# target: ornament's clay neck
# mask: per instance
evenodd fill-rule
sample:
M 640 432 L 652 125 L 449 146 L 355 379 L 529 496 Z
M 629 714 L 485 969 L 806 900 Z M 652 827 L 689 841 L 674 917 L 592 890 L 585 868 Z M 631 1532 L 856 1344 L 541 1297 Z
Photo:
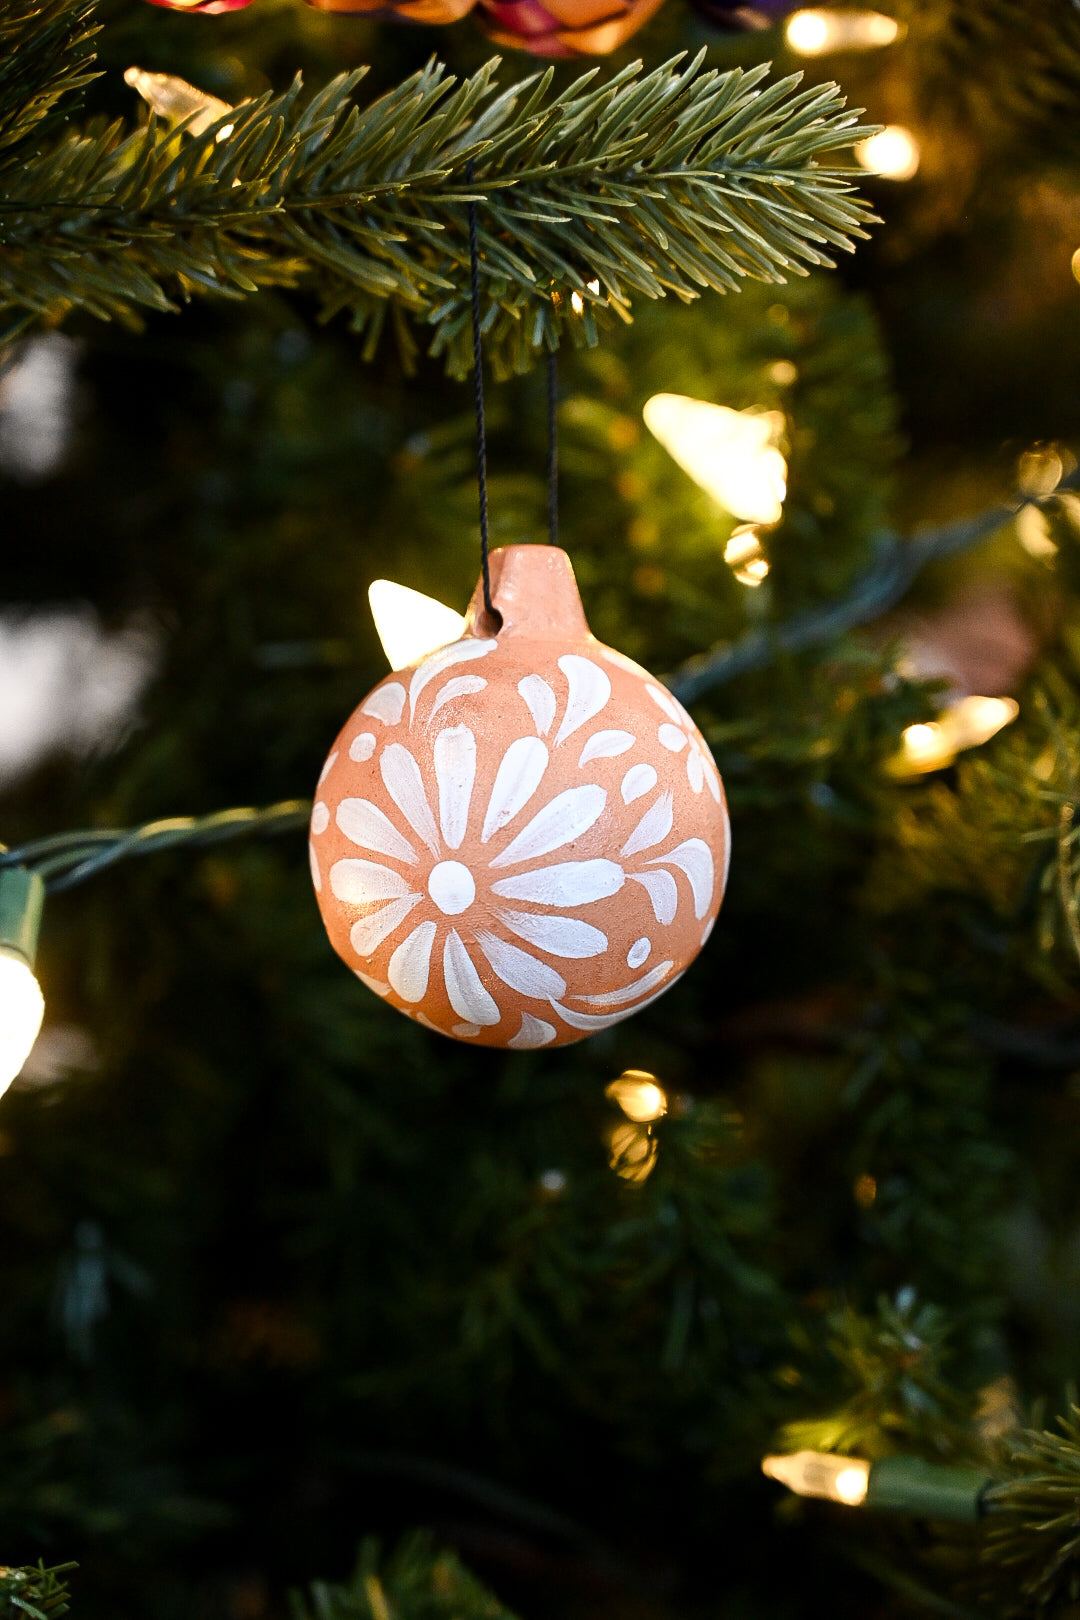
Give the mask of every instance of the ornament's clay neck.
M 490 554 L 491 595 L 494 606 L 502 616 L 502 625 L 495 633 L 535 639 L 573 641 L 591 638 L 569 556 L 560 548 L 536 543 L 503 547 Z M 477 585 L 467 612 L 465 634 L 487 638 L 493 631 L 484 604 L 482 580 Z

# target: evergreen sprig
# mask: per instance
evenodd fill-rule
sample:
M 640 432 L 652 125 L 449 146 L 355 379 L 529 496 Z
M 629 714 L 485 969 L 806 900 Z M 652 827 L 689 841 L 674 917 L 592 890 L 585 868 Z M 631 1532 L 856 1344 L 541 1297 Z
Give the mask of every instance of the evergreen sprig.
M 390 314 L 408 345 L 407 319 L 433 327 L 430 349 L 460 375 L 471 358 L 467 203 L 479 200 L 481 305 L 486 345 L 498 371 L 525 367 L 537 348 L 596 341 L 598 322 L 614 313 L 628 319 L 633 296 L 695 298 L 704 289 L 735 291 L 744 277 L 776 282 L 832 261 L 830 250 L 850 248 L 873 218 L 854 192 L 851 170 L 822 164 L 864 134 L 833 83 L 801 89 L 798 74 L 767 84 L 767 69 L 705 70 L 702 54 L 685 66 L 679 56 L 646 75 L 636 63 L 598 87 L 591 71 L 553 97 L 550 71 L 498 92 L 495 59 L 461 82 L 436 61 L 363 109 L 353 99 L 365 69 L 341 75 L 309 98 L 297 78 L 287 91 L 247 101 L 194 136 L 184 123 L 166 133 L 156 119 L 133 133 L 121 122 L 91 124 L 45 144 L 34 138 L 33 109 L 70 91 L 71 64 L 43 62 L 38 86 L 24 86 L 25 117 L 0 159 L 0 303 L 8 332 L 79 309 L 104 319 L 127 319 L 199 292 L 240 296 L 272 284 L 309 287 L 328 316 L 344 309 L 371 349 Z
M 64 1577 L 79 1566 L 71 1562 L 49 1568 L 40 1563 L 36 1566 L 14 1567 L 0 1567 L 0 1620 L 57 1620 L 69 1611 L 68 1598 L 70 1594 Z
M 322 1581 L 312 1583 L 309 1599 L 294 1593 L 291 1608 L 293 1620 L 515 1620 L 508 1609 L 464 1567 L 453 1553 L 435 1547 L 427 1534 L 418 1531 L 406 1537 L 383 1563 L 378 1541 L 368 1538 L 362 1545 L 355 1572 L 347 1583 L 333 1584 Z

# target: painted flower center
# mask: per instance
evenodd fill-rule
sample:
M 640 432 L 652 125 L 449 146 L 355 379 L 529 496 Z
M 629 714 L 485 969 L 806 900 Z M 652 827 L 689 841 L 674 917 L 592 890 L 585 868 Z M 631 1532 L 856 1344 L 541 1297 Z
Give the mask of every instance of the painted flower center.
M 465 911 L 472 903 L 475 897 L 475 882 L 468 868 L 459 861 L 443 861 L 434 866 L 428 879 L 428 893 L 438 908 L 446 915 L 457 915 Z

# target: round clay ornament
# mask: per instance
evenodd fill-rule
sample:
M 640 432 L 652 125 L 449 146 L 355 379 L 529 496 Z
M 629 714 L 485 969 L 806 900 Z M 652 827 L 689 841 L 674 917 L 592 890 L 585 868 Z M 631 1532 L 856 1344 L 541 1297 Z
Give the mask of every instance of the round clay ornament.
M 311 822 L 311 865 L 321 913 L 334 949 L 371 990 L 430 1029 L 473 1044 L 524 1049 L 569 1044 L 626 1019 L 671 987 L 696 957 L 714 925 L 726 878 L 731 836 L 721 782 L 707 745 L 683 706 L 640 666 L 594 639 L 588 629 L 569 558 L 558 548 L 527 544 L 498 550 L 490 558 L 492 597 L 503 623 L 493 632 L 478 584 L 461 639 L 390 675 L 374 688 L 343 728 L 323 769 Z

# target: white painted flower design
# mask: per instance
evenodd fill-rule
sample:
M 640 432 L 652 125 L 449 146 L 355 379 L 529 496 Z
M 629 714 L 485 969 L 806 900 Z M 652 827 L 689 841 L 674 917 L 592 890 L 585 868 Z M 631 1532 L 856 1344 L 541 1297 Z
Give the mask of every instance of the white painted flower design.
M 706 785 L 717 804 L 721 799 L 721 784 L 714 763 L 703 745 L 692 718 L 682 705 L 670 692 L 649 681 L 645 687 L 649 696 L 666 718 L 658 727 L 658 740 L 663 747 L 673 753 L 686 752 L 686 767 L 689 784 L 694 794 L 700 794 Z
M 348 745 L 348 758 L 377 767 L 393 816 L 367 797 L 344 797 L 333 812 L 320 800 L 312 819 L 312 835 L 324 833 L 332 821 L 358 853 L 335 860 L 326 874 L 331 893 L 357 913 L 349 934 L 352 949 L 363 964 L 396 937 L 382 980 L 361 969 L 358 976 L 380 995 L 394 994 L 421 1022 L 430 1023 L 421 1006 L 439 974 L 456 1018 L 449 1032 L 466 1040 L 503 1021 L 499 985 L 536 1004 L 506 1044 L 517 1049 L 540 1047 L 558 1038 L 554 1018 L 583 1033 L 604 1029 L 639 1010 L 676 980 L 674 957 L 658 949 L 656 965 L 637 975 L 654 951 L 650 937 L 636 939 L 625 958 L 634 976 L 608 992 L 574 995 L 560 966 L 609 953 L 609 935 L 584 913 L 631 882 L 643 886 L 660 929 L 673 923 L 680 904 L 680 876 L 699 922 L 712 906 L 716 872 L 706 842 L 696 837 L 657 855 L 674 828 L 673 794 L 661 791 L 646 807 L 615 857 L 574 858 L 569 848 L 601 820 L 610 792 L 594 779 L 577 782 L 547 798 L 542 788 L 554 753 L 574 737 L 579 767 L 627 753 L 638 740 L 627 730 L 607 728 L 580 736 L 608 705 L 612 684 L 601 666 L 581 655 L 567 654 L 557 660 L 566 693 L 535 673 L 516 684 L 534 734 L 515 737 L 504 750 L 487 793 L 477 791 L 477 737 L 468 723 L 438 725 L 438 714 L 450 700 L 477 693 L 488 683 L 480 675 L 453 676 L 427 700 L 425 722 L 414 721 L 420 696 L 455 664 L 483 658 L 497 643 L 469 638 L 437 652 L 414 671 L 407 691 L 400 681 L 379 686 L 360 710 L 376 727 L 360 730 Z M 651 794 L 658 781 L 653 768 L 638 766 L 621 777 L 624 804 Z M 388 739 L 400 725 L 408 742 Z M 458 856 L 468 837 L 470 864 Z M 320 886 L 320 865 L 313 849 L 313 871 Z

